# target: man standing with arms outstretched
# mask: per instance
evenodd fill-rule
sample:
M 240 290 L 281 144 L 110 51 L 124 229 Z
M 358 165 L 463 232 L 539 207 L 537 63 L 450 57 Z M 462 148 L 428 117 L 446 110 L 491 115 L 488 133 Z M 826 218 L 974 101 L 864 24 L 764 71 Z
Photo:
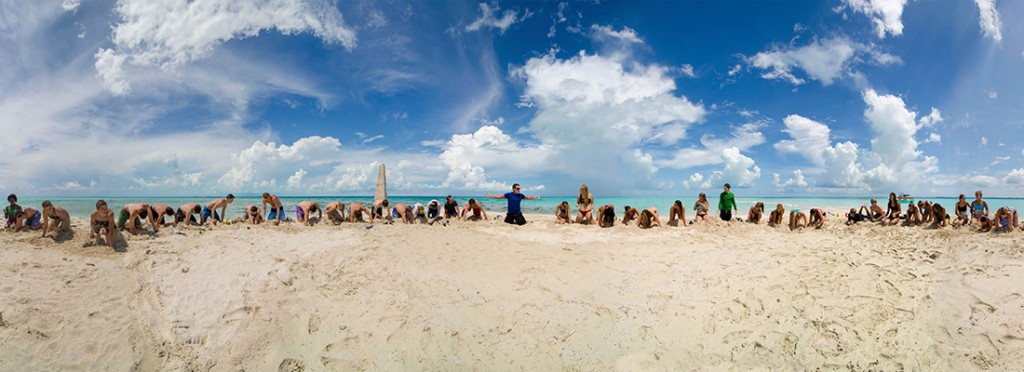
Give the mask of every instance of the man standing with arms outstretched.
M 508 199 L 508 210 L 504 222 L 519 225 L 524 225 L 526 221 L 521 211 L 520 202 L 524 199 L 528 200 L 539 199 L 541 196 L 526 196 L 520 193 L 520 185 L 517 183 L 512 186 L 513 191 L 500 195 L 485 194 L 485 196 L 496 199 Z
M 734 195 L 730 192 L 731 187 L 729 183 L 724 184 L 724 190 L 720 196 L 718 205 L 720 213 L 720 218 L 724 221 L 730 221 L 732 218 L 732 211 L 734 210 L 738 211 L 738 208 L 735 202 Z

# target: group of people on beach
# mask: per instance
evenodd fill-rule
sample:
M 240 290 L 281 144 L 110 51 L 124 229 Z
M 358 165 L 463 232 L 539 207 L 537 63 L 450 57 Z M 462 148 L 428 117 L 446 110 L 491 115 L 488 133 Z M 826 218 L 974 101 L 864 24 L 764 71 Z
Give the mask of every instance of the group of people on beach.
M 144 229 L 154 233 L 167 224 L 199 225 L 241 222 L 257 225 L 267 222 L 289 221 L 281 199 L 274 194 L 262 193 L 262 206 L 249 204 L 244 209 L 244 216 L 229 220 L 226 216 L 227 208 L 235 199 L 232 193 L 204 204 L 188 203 L 176 208 L 162 204 L 130 203 L 123 206 L 116 215 L 103 199 L 97 201 L 95 210 L 90 217 L 90 238 L 104 237 L 110 247 L 115 248 L 116 231 L 126 230 L 134 235 Z M 976 191 L 974 200 L 969 204 L 961 193 L 951 216 L 942 205 L 924 200 L 908 203 L 905 212 L 895 193 L 890 193 L 885 210 L 873 199 L 845 214 L 847 226 L 866 221 L 892 226 L 901 223 L 907 226 L 931 225 L 936 228 L 977 225 L 979 231 L 1003 230 L 1008 231 L 1021 227 L 1016 209 L 1008 206 L 999 207 L 991 216 L 988 203 L 983 200 L 981 191 Z M 302 201 L 295 204 L 295 221 L 310 227 L 314 213 L 318 222 L 325 216 L 332 224 L 382 221 L 389 225 L 399 220 L 404 224 L 422 223 L 432 225 L 439 222 L 446 226 L 449 220 L 488 220 L 487 212 L 479 201 L 471 198 L 460 210 L 458 202 L 449 194 L 443 204 L 435 199 L 425 204 L 391 204 L 387 199 L 377 200 L 369 208 L 358 202 L 344 204 L 335 200 L 321 207 L 316 201 Z M 50 232 L 58 234 L 72 231 L 68 210 L 44 200 L 40 209 L 19 206 L 16 194 L 10 194 L 4 212 L 9 230 L 41 230 L 44 237 Z M 577 214 L 573 219 L 569 202 L 564 200 L 556 206 L 555 219 L 556 224 L 593 224 L 602 227 L 611 227 L 618 223 L 614 206 L 610 204 L 597 206 L 593 195 L 586 184 L 580 186 L 576 201 Z M 710 206 L 705 193 L 700 193 L 692 208 L 694 217 L 688 222 L 683 202 L 677 199 L 669 209 L 668 226 L 685 226 L 709 221 Z M 541 198 L 522 194 L 520 184 L 513 184 L 511 192 L 497 195 L 484 194 L 490 198 L 507 200 L 508 207 L 504 222 L 523 226 L 526 222 L 521 209 L 521 201 Z M 821 228 L 830 214 L 820 208 L 811 208 L 805 213 L 799 209 L 789 210 L 788 226 L 792 230 L 807 227 Z M 662 226 L 658 208 L 652 207 L 641 210 L 628 205 L 623 208 L 622 224 L 628 226 L 634 221 L 639 228 Z M 730 185 L 726 183 L 719 198 L 717 217 L 723 221 L 744 221 L 731 215 L 738 210 Z M 773 227 L 782 226 L 786 211 L 781 203 L 768 213 L 767 224 Z M 765 212 L 765 203 L 758 202 L 748 211 L 747 222 L 759 225 Z M 148 220 L 150 226 L 144 226 L 143 220 Z

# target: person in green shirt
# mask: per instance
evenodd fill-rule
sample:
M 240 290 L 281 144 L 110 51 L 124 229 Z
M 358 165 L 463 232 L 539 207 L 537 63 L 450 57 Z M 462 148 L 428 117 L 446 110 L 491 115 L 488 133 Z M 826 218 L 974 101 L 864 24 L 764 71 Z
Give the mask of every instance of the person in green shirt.
M 720 212 L 720 218 L 724 221 L 730 221 L 732 218 L 732 211 L 734 210 L 738 211 L 738 208 L 735 202 L 734 195 L 730 191 L 731 187 L 729 183 L 724 184 L 724 190 L 721 194 L 719 200 L 718 208 Z

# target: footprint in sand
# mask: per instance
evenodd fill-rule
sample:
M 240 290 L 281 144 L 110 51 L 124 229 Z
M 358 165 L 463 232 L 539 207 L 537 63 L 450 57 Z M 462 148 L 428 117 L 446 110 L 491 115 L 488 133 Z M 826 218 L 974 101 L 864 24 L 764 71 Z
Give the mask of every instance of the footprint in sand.
M 280 372 L 303 372 L 305 369 L 305 365 L 300 361 L 295 359 L 287 358 L 280 363 L 278 370 Z

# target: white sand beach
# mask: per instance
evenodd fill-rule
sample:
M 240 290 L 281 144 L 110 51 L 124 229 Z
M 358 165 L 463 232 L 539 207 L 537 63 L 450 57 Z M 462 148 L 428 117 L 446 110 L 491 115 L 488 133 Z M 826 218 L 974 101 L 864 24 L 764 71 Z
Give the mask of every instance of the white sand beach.
M 571 226 L 555 225 L 550 216 L 531 216 L 522 228 L 497 222 L 456 222 L 450 226 L 345 224 L 341 226 L 285 224 L 281 226 L 221 225 L 200 234 L 196 227 L 182 229 L 192 236 L 173 235 L 168 227 L 155 236 L 128 236 L 127 253 L 92 244 L 78 220 L 74 238 L 60 243 L 31 233 L 0 232 L 0 370 L 476 370 L 644 370 L 852 369 L 857 370 L 1008 370 L 1020 368 L 1024 353 L 1024 233 L 999 234 L 862 224 L 848 228 L 833 218 L 824 229 L 798 231 L 741 223 L 659 228 Z

